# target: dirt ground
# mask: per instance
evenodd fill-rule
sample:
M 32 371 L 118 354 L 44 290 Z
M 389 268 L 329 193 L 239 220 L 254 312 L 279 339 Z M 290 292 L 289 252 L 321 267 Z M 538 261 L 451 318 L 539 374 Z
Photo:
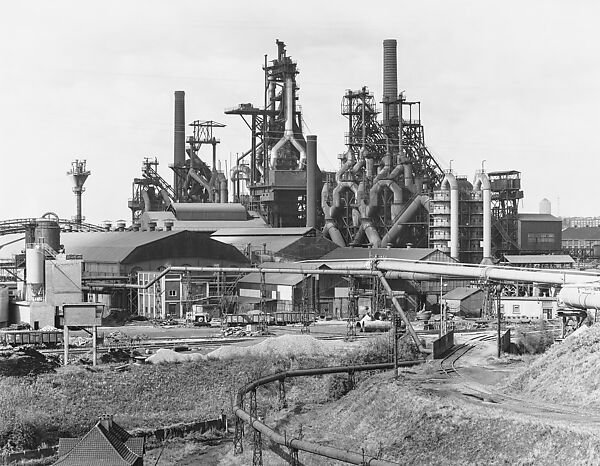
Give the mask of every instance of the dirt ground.
M 528 358 L 504 355 L 498 360 L 494 340 L 472 343 L 473 349 L 456 363 L 457 373 L 447 376 L 438 372 L 435 362 L 420 370 L 406 370 L 395 380 L 388 374 L 380 374 L 335 402 L 324 404 L 311 404 L 309 399 L 303 406 L 292 406 L 286 413 L 274 413 L 266 421 L 296 436 L 300 431 L 303 439 L 359 452 L 363 447 L 368 453 L 405 464 L 599 464 L 600 458 L 593 447 L 600 439 L 600 413 L 572 406 L 516 397 L 505 393 L 504 388 L 509 378 L 528 364 Z M 158 463 L 179 465 L 200 464 L 239 465 L 252 464 L 252 447 L 249 435 L 243 455 L 233 456 L 231 443 L 220 444 L 207 455 L 206 451 L 193 452 L 172 463 Z M 301 463 L 307 465 L 331 465 L 340 463 L 300 453 Z M 263 455 L 265 465 L 288 464 L 265 447 Z M 474 334 L 457 335 L 458 343 L 467 342 Z M 370 397 L 374 398 L 368 403 L 363 402 Z

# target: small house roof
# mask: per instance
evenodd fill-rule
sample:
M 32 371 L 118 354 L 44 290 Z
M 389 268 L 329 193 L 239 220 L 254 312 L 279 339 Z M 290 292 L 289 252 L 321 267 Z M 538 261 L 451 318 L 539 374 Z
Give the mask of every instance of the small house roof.
M 133 437 L 124 429 L 109 418 L 102 418 L 84 436 L 78 439 L 68 438 L 60 438 L 59 443 L 59 459 L 53 464 L 63 466 L 89 466 L 101 464 L 108 466 L 136 466 L 141 464 L 144 452 L 144 438 Z

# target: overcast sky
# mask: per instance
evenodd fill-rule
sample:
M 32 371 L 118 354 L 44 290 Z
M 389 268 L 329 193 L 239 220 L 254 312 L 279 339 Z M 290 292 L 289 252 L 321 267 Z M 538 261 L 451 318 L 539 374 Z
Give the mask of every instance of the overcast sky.
M 250 132 L 239 117 L 223 115 L 224 109 L 242 103 L 262 104 L 264 54 L 276 58 L 276 38 L 286 42 L 288 54 L 299 63 L 299 95 L 308 134 L 318 134 L 319 166 L 333 171 L 338 165 L 337 154 L 344 151 L 345 118 L 339 114 L 344 89 L 368 86 L 379 103 L 382 91 L 382 40 L 393 37 L 398 40 L 399 86 L 410 100 L 421 100 L 427 146 L 445 169 L 451 160 L 456 173 L 472 177 L 485 158 L 486 170 L 521 170 L 525 197 L 523 211 L 536 212 L 543 196 L 551 200 L 555 215 L 600 215 L 597 205 L 600 135 L 598 111 L 600 107 L 600 6 L 594 1 L 408 1 L 370 2 L 307 0 L 302 2 L 262 1 L 44 1 L 4 2 L 0 19 L 0 219 L 37 216 L 52 210 L 64 218 L 74 216 L 75 200 L 66 173 L 73 159 L 85 158 L 92 173 L 86 184 L 82 207 L 88 221 L 130 219 L 127 201 L 144 157 L 159 157 L 161 174 L 170 181 L 173 152 L 173 91 L 186 91 L 186 120 L 215 120 L 228 125 L 217 132 L 219 157 L 224 160 L 249 148 Z

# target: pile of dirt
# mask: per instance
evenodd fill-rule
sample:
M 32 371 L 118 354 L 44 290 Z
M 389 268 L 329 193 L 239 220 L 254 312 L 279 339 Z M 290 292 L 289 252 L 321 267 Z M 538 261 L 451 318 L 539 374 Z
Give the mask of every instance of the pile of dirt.
M 590 327 L 583 327 L 570 335 L 560 343 L 556 343 L 512 379 L 507 387 L 510 392 L 525 394 L 548 401 L 558 401 L 568 404 L 600 406 L 600 323 Z
M 130 361 L 133 355 L 128 351 L 123 349 L 117 348 L 111 348 L 108 352 L 101 355 L 100 358 L 100 362 L 104 364 L 115 363 L 125 363 Z
M 155 364 L 172 363 L 177 363 L 193 361 L 201 361 L 206 360 L 206 356 L 198 353 L 184 354 L 174 351 L 170 349 L 161 348 L 156 351 L 156 353 L 148 357 L 146 360 L 147 363 Z
M 325 356 L 337 353 L 345 344 L 338 341 L 326 341 L 318 340 L 309 335 L 296 335 L 287 334 L 274 338 L 268 338 L 257 344 L 252 346 L 241 347 L 233 346 L 221 347 L 207 354 L 208 359 L 216 359 L 223 360 L 241 357 L 250 356 L 262 357 L 263 356 L 278 356 L 282 357 L 299 356 Z
M 54 372 L 55 368 L 59 366 L 59 362 L 57 358 L 47 357 L 30 347 L 19 347 L 15 348 L 8 348 L 0 350 L 0 376 L 20 376 L 35 375 L 50 372 Z

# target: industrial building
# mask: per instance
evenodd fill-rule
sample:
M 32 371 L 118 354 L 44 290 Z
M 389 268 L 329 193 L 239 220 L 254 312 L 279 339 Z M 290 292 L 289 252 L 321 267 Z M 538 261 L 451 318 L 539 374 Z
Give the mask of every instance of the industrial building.
M 522 253 L 541 253 L 560 252 L 562 249 L 562 224 L 561 219 L 549 214 L 523 213 L 519 213 L 517 217 L 518 227 L 518 250 Z
M 321 232 L 311 227 L 292 227 L 288 228 L 251 228 L 247 229 L 237 228 L 221 228 L 211 235 L 212 239 L 234 246 L 245 254 L 253 264 L 265 262 L 296 261 L 318 259 L 337 248 L 337 245 L 324 237 Z
M 456 316 L 469 317 L 482 317 L 485 303 L 485 295 L 484 291 L 478 288 L 470 287 L 458 287 L 442 295 L 442 305 L 446 305 L 448 312 Z
M 383 95 L 378 100 L 366 86 L 344 91 L 340 113 L 348 121 L 337 171 L 329 173 L 319 170 L 316 135 L 305 135 L 299 97 L 298 66 L 278 39 L 276 57 L 263 65 L 265 82 L 262 106 L 245 102 L 225 111 L 226 115 L 239 115 L 250 131 L 249 148 L 240 154 L 232 167 L 223 167 L 217 161 L 218 131 L 226 125 L 212 120 L 186 120 L 185 91 L 174 92 L 174 117 L 172 177 L 169 181 L 158 174 L 159 159 L 144 158 L 140 177 L 133 178 L 130 200 L 131 226 L 120 220 L 100 226 L 84 224 L 80 201 L 89 172 L 84 161 L 76 160 L 68 174 L 73 180 L 77 209 L 73 220 L 52 219 L 63 232 L 61 241 L 48 247 L 72 261 L 80 260 L 82 299 L 101 302 L 107 306 L 131 310 L 153 318 L 184 318 L 192 305 L 203 306 L 214 313 L 235 311 L 244 283 L 256 287 L 256 280 L 239 276 L 174 273 L 158 277 L 166 266 L 235 266 L 270 263 L 314 263 L 326 268 L 329 260 L 377 257 L 439 262 L 490 263 L 507 255 L 561 252 L 560 220 L 549 214 L 519 214 L 519 202 L 523 197 L 520 174 L 517 170 L 489 172 L 478 170 L 471 181 L 448 168 L 442 168 L 426 147 L 420 101 L 409 100 L 398 88 L 396 40 L 383 41 Z M 325 276 L 307 286 L 305 278 L 278 284 L 293 288 L 276 291 L 294 306 L 299 292 L 304 307 L 308 288 L 312 306 L 324 307 L 330 315 L 351 315 L 355 302 L 370 301 L 375 308 L 379 291 L 367 280 Z M 393 283 L 411 310 L 438 303 L 440 293 L 468 283 L 448 279 L 445 285 L 432 280 L 397 279 Z M 23 240 L 13 238 L 0 248 L 4 270 L 22 268 Z M 0 233 L 21 233 L 30 237 L 37 221 L 20 219 L 0 223 Z M 147 289 L 132 290 L 131 286 L 153 282 Z
M 582 259 L 596 258 L 600 257 L 600 227 L 592 226 L 587 227 L 569 227 L 562 231 L 562 249 L 574 257 Z

